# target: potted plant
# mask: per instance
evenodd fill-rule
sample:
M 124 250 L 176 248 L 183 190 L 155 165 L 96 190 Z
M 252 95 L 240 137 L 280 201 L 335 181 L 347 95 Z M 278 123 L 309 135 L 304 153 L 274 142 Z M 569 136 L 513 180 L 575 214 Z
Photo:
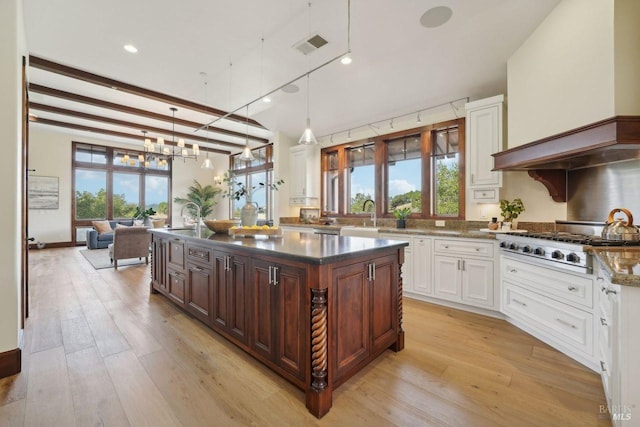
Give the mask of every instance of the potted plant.
M 268 184 L 261 182 L 254 186 L 249 187 L 247 183 L 249 177 L 247 176 L 244 183 L 236 181 L 232 171 L 228 171 L 224 173 L 223 181 L 227 186 L 221 195 L 226 198 L 234 199 L 238 201 L 244 197 L 246 203 L 241 209 L 241 224 L 244 226 L 252 226 L 257 224 L 258 208 L 257 203 L 251 201 L 252 192 L 262 189 L 267 188 L 277 191 L 284 182 L 282 179 L 276 179 L 274 183 Z
M 221 188 L 210 185 L 203 186 L 196 180 L 194 180 L 194 184 L 188 188 L 189 192 L 187 194 L 186 198 L 178 197 L 174 197 L 174 202 L 181 204 L 185 204 L 190 202 L 196 204 L 200 209 L 200 213 L 203 220 L 205 218 L 213 212 L 213 208 L 216 204 L 215 198 L 222 190 Z M 197 212 L 193 205 L 187 205 L 186 208 L 193 217 L 197 216 Z
M 501 214 L 503 218 L 502 229 L 505 230 L 510 230 L 513 225 L 513 221 L 525 210 L 525 206 L 520 198 L 516 198 L 511 202 L 505 199 L 500 199 L 500 206 Z
M 150 217 L 151 216 L 156 214 L 156 212 L 153 208 L 149 208 L 145 210 L 143 210 L 138 206 L 137 206 L 133 217 L 135 221 L 136 220 L 141 220 L 145 226 L 152 226 L 151 222 Z
M 407 218 L 412 212 L 410 207 L 405 207 L 401 208 L 396 208 L 393 212 L 394 215 L 396 219 L 396 227 L 400 229 L 401 227 L 402 229 L 406 228 L 406 220 Z

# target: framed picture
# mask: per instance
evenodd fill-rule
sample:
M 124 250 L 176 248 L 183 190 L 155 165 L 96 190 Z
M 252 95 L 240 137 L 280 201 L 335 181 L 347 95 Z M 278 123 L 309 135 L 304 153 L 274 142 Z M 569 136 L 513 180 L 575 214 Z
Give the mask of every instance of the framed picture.
M 319 223 L 320 212 L 320 208 L 300 208 L 300 223 L 307 224 L 315 224 Z
M 59 209 L 59 177 L 35 176 L 28 176 L 28 209 Z

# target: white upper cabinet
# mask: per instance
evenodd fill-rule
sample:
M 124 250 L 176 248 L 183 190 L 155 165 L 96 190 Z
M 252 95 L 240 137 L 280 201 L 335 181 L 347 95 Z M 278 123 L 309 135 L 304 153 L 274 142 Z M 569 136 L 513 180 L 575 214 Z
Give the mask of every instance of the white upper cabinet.
M 503 105 L 504 96 L 500 95 L 465 104 L 466 112 L 466 175 L 467 185 L 475 202 L 498 202 L 498 190 L 502 185 L 502 171 L 492 171 L 494 164 L 492 154 L 501 151 L 503 147 Z
M 319 206 L 319 189 L 320 161 L 319 150 L 314 146 L 298 145 L 290 148 L 290 170 L 289 183 L 290 195 L 289 204 L 292 206 Z

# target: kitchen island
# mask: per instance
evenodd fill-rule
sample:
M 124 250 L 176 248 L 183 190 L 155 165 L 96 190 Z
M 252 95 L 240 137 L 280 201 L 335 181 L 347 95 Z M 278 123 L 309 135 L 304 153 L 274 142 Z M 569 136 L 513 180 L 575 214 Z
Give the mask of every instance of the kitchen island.
M 402 287 L 401 270 L 406 242 L 387 240 L 287 232 L 281 237 L 236 238 L 203 230 L 199 235 L 193 230 L 152 229 L 152 243 L 151 292 L 161 294 L 304 391 L 308 410 L 317 417 L 325 415 L 332 406 L 332 391 L 386 350 L 401 351 L 404 346 L 404 333 L 402 329 Z

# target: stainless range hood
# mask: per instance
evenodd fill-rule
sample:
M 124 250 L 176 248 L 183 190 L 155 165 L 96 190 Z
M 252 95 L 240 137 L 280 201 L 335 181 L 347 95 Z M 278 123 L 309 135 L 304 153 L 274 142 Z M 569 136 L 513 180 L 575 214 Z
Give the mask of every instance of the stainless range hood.
M 566 171 L 602 165 L 627 160 L 640 158 L 640 116 L 617 116 L 611 118 L 494 154 L 494 170 L 517 171 L 528 171 L 530 176 L 545 185 L 556 202 L 566 202 Z

